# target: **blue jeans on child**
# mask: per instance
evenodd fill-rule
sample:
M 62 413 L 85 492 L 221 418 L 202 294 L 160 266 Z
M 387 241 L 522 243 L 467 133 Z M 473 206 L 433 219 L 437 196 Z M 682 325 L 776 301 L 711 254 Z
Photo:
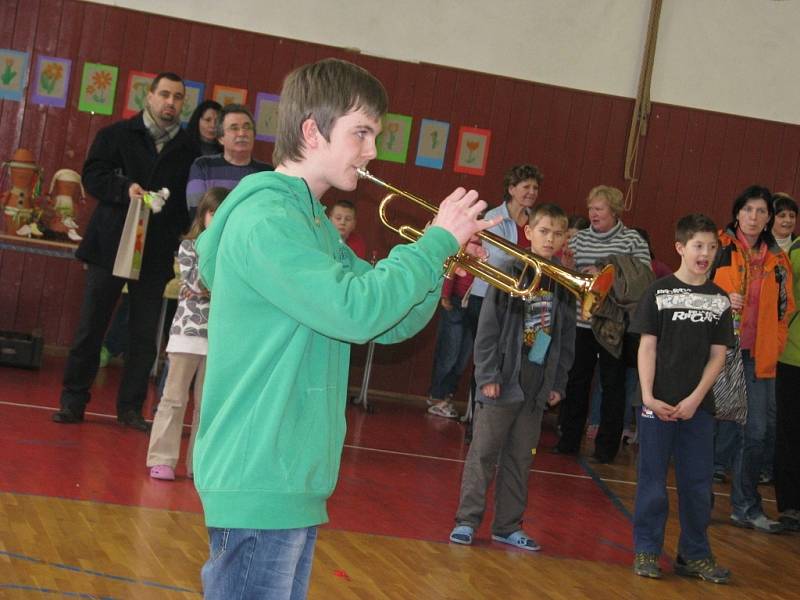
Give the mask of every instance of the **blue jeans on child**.
M 307 595 L 317 529 L 317 527 L 280 530 L 235 529 L 209 528 L 210 557 L 203 567 L 201 573 L 205 598 L 211 600 L 258 600 L 268 598 L 272 600 L 304 600 Z
M 461 297 L 451 296 L 452 307 L 449 311 L 441 307 L 433 362 L 430 397 L 441 400 L 456 391 L 460 378 L 466 366 L 472 350 L 474 335 L 473 327 L 468 316 L 468 309 L 461 306 Z
M 768 413 L 770 401 L 774 404 L 775 378 L 756 378 L 755 373 L 755 362 L 749 351 L 743 349 L 742 354 L 745 375 L 748 411 L 746 424 L 740 428 L 742 440 L 734 454 L 732 467 L 733 479 L 731 493 L 732 516 L 738 519 L 753 519 L 763 514 L 763 510 L 758 485 L 765 454 L 765 443 L 768 426 Z
M 674 460 L 678 494 L 678 510 L 680 525 L 678 551 L 685 560 L 703 559 L 711 556 L 707 533 L 711 515 L 711 490 L 713 470 L 714 417 L 700 407 L 690 420 L 668 422 L 660 420 L 653 412 L 641 413 L 639 420 L 639 449 L 638 480 L 634 516 L 634 542 L 635 552 L 662 554 L 665 526 L 669 510 L 666 482 L 671 456 Z

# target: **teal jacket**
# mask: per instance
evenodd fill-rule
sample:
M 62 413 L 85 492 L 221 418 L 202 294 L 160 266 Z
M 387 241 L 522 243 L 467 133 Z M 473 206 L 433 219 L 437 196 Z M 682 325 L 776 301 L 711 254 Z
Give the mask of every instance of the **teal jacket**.
M 800 367 L 800 311 L 799 311 L 790 316 L 788 333 L 786 345 L 778 361 L 794 366 Z M 793 274 L 793 292 L 796 304 L 800 305 L 800 236 L 793 241 L 788 254 Z
M 412 337 L 429 321 L 438 304 L 444 260 L 458 250 L 457 240 L 443 228 L 431 227 L 417 243 L 398 246 L 373 268 L 352 253 L 325 215 L 324 206 L 312 196 L 304 180 L 272 171 L 246 176 L 219 207 L 209 228 L 196 241 L 201 277 L 211 292 L 208 357 L 199 427 L 194 450 L 194 475 L 208 527 L 270 529 L 305 527 L 327 522 L 326 501 L 335 488 L 346 427 L 345 412 L 350 343 L 393 343 Z

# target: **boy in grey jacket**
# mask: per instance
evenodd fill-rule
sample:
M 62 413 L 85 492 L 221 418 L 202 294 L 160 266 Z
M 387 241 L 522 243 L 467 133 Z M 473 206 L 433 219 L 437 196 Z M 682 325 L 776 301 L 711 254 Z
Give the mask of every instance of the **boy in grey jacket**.
M 498 466 L 495 494 L 495 514 L 491 539 L 531 551 L 539 550 L 540 546 L 520 528 L 527 501 L 528 474 L 539 439 L 545 405 L 555 405 L 563 398 L 569 369 L 573 361 L 576 320 L 575 299 L 567 290 L 544 275 L 538 291 L 530 300 L 512 298 L 494 288 L 489 289 L 481 309 L 474 350 L 477 391 L 473 436 L 463 472 L 459 505 L 450 541 L 461 544 L 471 544 L 474 533 L 481 523 L 486 503 L 486 491 Z M 544 204 L 531 209 L 525 233 L 535 254 L 550 260 L 563 244 L 567 227 L 567 215 L 555 204 Z

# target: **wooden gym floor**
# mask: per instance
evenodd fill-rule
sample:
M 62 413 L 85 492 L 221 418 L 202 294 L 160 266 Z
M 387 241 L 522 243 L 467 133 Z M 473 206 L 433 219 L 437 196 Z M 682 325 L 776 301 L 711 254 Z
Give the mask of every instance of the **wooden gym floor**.
M 632 575 L 631 515 L 635 491 L 635 449 L 625 448 L 615 465 L 591 466 L 584 459 L 550 455 L 547 450 L 555 441 L 549 414 L 530 483 L 530 495 L 525 527 L 542 544 L 542 551 L 534 554 L 490 542 L 488 527 L 482 527 L 472 548 L 447 543 L 457 502 L 461 470 L 466 451 L 461 424 L 426 415 L 420 405 L 379 402 L 373 415 L 348 407 L 348 433 L 337 490 L 329 503 L 331 522 L 322 528 L 317 545 L 309 597 L 313 599 L 575 599 L 800 598 L 797 583 L 800 535 L 770 536 L 729 525 L 729 485 L 717 485 L 714 519 L 710 532 L 715 555 L 734 572 L 732 584 L 723 586 L 677 577 L 670 571 L 679 528 L 673 512 L 668 522 L 663 581 L 647 580 Z M 53 424 L 49 418 L 57 404 L 64 359 L 46 355 L 40 372 L 0 367 L 0 598 L 201 598 L 199 570 L 207 555 L 207 541 L 199 500 L 181 465 L 177 482 L 151 481 L 145 466 L 147 435 L 119 427 L 114 420 L 114 398 L 120 370 L 117 365 L 101 370 L 85 424 L 70 426 Z M 772 488 L 762 488 L 768 514 L 776 516 Z

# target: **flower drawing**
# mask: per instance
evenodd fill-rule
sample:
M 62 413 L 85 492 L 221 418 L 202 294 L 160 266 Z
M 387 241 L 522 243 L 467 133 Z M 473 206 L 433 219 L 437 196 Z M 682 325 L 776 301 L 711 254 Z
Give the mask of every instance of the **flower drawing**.
M 62 64 L 57 62 L 46 62 L 44 67 L 41 72 L 40 77 L 40 87 L 46 95 L 54 95 L 54 91 L 57 84 L 64 76 Z
M 475 152 L 479 149 L 480 145 L 480 141 L 472 139 L 465 142 L 468 152 L 465 162 L 468 164 L 474 163 L 477 159 Z
M 109 71 L 99 70 L 91 74 L 91 84 L 86 89 L 86 93 L 91 96 L 93 101 L 100 104 L 107 102 L 107 92 L 113 81 L 113 75 Z
M 5 60 L 5 68 L 0 76 L 0 81 L 5 85 L 9 85 L 16 76 L 18 72 L 14 70 L 14 59 L 8 56 Z
M 145 101 L 147 94 L 149 86 L 147 82 L 138 81 L 133 84 L 132 89 L 133 93 L 132 98 L 134 104 L 139 110 L 144 109 Z
M 388 139 L 386 143 L 386 150 L 393 150 L 394 145 L 396 141 L 397 135 L 400 129 L 399 123 L 395 122 L 391 122 L 387 125 L 387 129 L 389 133 Z

